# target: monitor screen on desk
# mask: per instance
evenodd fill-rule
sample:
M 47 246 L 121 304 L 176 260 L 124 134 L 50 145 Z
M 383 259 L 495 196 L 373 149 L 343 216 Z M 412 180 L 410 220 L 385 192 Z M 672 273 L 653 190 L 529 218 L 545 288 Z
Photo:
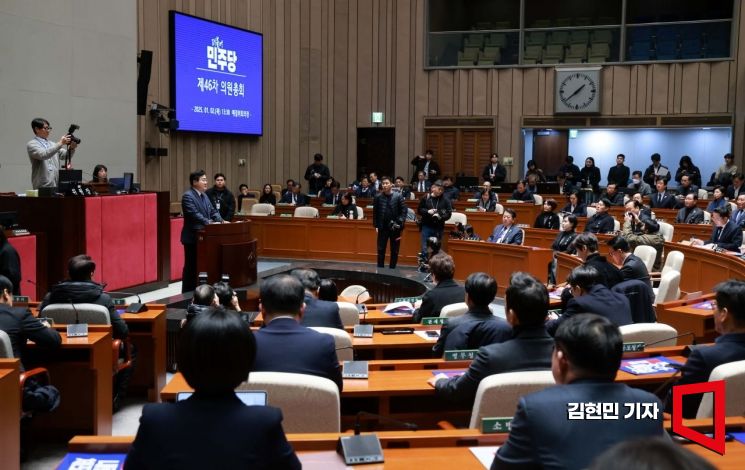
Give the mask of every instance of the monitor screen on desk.
M 5 211 L 0 213 L 0 225 L 6 230 L 10 230 L 17 225 L 17 221 L 18 215 L 16 211 Z
M 123 191 L 124 191 L 128 193 L 130 192 L 132 188 L 133 178 L 133 173 L 124 173 L 123 176 Z

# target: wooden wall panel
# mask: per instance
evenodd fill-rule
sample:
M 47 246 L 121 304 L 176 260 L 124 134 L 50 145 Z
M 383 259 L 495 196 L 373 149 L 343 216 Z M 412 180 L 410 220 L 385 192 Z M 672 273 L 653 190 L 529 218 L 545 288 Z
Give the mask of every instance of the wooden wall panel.
M 371 112 L 384 111 L 384 126 L 395 127 L 395 172 L 408 179 L 412 170 L 409 160 L 425 149 L 424 117 L 487 116 L 496 118 L 491 145 L 478 144 L 479 152 L 487 148 L 516 159 L 508 178 L 513 179 L 521 173 L 523 146 L 520 127 L 523 116 L 549 116 L 553 114 L 554 67 L 457 70 L 425 70 L 426 0 L 138 0 L 138 48 L 152 50 L 154 55 L 148 101 L 169 104 L 168 12 L 169 8 L 263 33 L 264 41 L 264 134 L 261 138 L 187 133 L 159 134 L 149 117 L 138 117 L 139 176 L 144 189 L 169 190 L 176 201 L 185 189 L 189 172 L 200 167 L 209 173 L 224 172 L 232 189 L 244 182 L 255 188 L 266 182 L 281 182 L 288 178 L 301 179 L 315 152 L 323 153 L 334 175 L 345 183 L 355 178 L 357 127 L 371 127 Z M 745 34 L 740 27 L 733 40 L 735 61 L 607 66 L 603 70 L 603 112 L 608 115 L 734 114 L 736 123 L 734 151 L 738 164 L 743 165 L 745 104 L 745 54 L 737 45 Z M 143 154 L 145 145 L 169 148 L 169 157 L 147 160 Z M 744 13 L 738 8 L 735 15 L 740 25 Z M 247 160 L 246 166 L 238 166 L 239 158 Z

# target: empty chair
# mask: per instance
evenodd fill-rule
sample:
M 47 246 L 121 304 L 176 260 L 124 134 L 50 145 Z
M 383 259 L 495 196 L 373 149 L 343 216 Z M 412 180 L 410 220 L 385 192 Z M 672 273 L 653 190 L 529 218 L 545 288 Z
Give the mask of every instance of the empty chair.
M 66 324 L 84 323 L 104 325 L 111 325 L 110 315 L 108 309 L 102 305 L 86 303 L 77 303 L 73 305 L 70 303 L 58 304 L 49 304 L 43 310 L 43 316 L 53 319 L 55 323 Z
M 588 218 L 591 217 L 596 214 L 596 208 L 594 207 L 589 207 L 589 206 L 585 209 L 587 209 L 587 216 Z
M 251 372 L 247 381 L 238 386 L 236 390 L 263 390 L 267 392 L 268 404 L 281 409 L 284 417 L 282 425 L 285 433 L 333 432 L 337 434 L 340 430 L 340 415 L 339 390 L 335 383 L 329 379 L 310 375 L 302 374 L 275 372 Z
M 337 328 L 323 327 L 309 327 L 309 328 L 328 335 L 332 336 L 334 340 L 337 357 L 340 363 L 344 361 L 351 361 L 354 359 L 352 339 L 348 332 Z
M 641 259 L 644 263 L 648 271 L 652 272 L 657 253 L 656 249 L 654 247 L 647 245 L 638 245 L 634 250 L 633 254 Z
M 457 212 L 453 212 L 452 211 L 451 216 L 448 220 L 445 221 L 446 224 L 455 224 L 460 223 L 464 225 L 468 224 L 467 223 L 467 216 L 463 213 Z
M 657 343 L 654 345 L 658 347 L 669 346 L 676 346 L 678 331 L 670 325 L 659 323 L 635 323 L 633 324 L 620 326 L 619 329 L 622 335 L 624 343 L 635 342 L 643 342 L 646 344 Z
M 240 213 L 245 214 L 246 214 L 250 213 L 251 209 L 254 205 L 259 203 L 258 199 L 254 198 L 244 198 L 241 203 L 241 208 Z
M 343 289 L 339 295 L 349 300 L 354 303 L 363 303 L 371 298 L 370 294 L 367 288 L 361 285 L 350 285 Z
M 669 272 L 681 272 L 683 261 L 684 263 L 685 256 L 681 251 L 674 250 L 666 253 L 665 261 L 661 271 L 658 273 L 652 273 L 650 270 L 651 276 L 651 280 L 658 283 L 663 275 Z M 654 288 L 656 294 L 658 288 Z
M 507 45 L 507 36 L 502 33 L 492 33 L 486 40 L 485 45 L 485 49 L 488 47 L 492 47 L 505 48 Z
M 664 240 L 667 242 L 671 242 L 673 238 L 674 232 L 674 228 L 671 224 L 664 222 L 658 222 L 659 226 L 659 233 L 663 235 Z
M 608 44 L 612 42 L 612 34 L 610 30 L 597 30 L 592 32 L 592 39 L 593 43 L 608 43 Z
M 706 200 L 709 198 L 709 194 L 707 190 L 703 189 L 698 189 L 698 198 L 702 200 Z
M 543 55 L 544 62 L 547 60 L 555 59 L 561 61 L 564 57 L 564 46 L 557 44 L 551 44 L 546 46 Z
M 301 218 L 319 218 L 319 212 L 317 208 L 308 206 L 302 206 L 300 207 L 296 207 L 294 211 L 294 217 Z
M 364 210 L 362 207 L 358 206 L 356 206 L 357 215 L 358 219 L 364 219 L 365 217 Z
M 662 275 L 660 282 L 655 298 L 655 305 L 673 300 L 677 300 L 679 297 L 679 286 L 681 274 L 679 272 L 671 271 Z
M 453 304 L 447 305 L 442 308 L 440 312 L 440 317 L 455 317 L 460 316 L 464 314 L 468 311 L 468 305 L 464 302 L 460 302 Z
M 582 43 L 574 43 L 569 46 L 569 50 L 566 54 L 567 58 L 567 62 L 569 57 L 578 58 L 582 60 L 586 59 L 587 55 L 587 48 L 586 44 Z
M 525 48 L 524 54 L 523 56 L 524 60 L 533 60 L 538 62 L 542 59 L 543 47 L 539 45 L 527 45 Z
M 540 45 L 541 47 L 545 44 L 546 40 L 546 32 L 541 31 L 539 32 L 529 32 L 525 34 L 525 44 L 530 46 L 531 45 Z
M 543 371 L 527 371 L 496 374 L 484 378 L 479 385 L 472 410 L 469 428 L 480 428 L 482 419 L 486 417 L 494 417 L 513 416 L 517 407 L 520 397 L 530 393 L 537 392 L 555 384 L 552 372 L 548 370 Z
M 610 56 L 610 48 L 608 43 L 594 43 L 590 45 L 589 56 L 594 57 L 603 57 L 606 61 Z
M 704 213 L 703 222 L 709 224 L 707 223 L 711 223 L 711 213 L 708 211 L 704 210 L 703 213 Z
M 275 215 L 275 208 L 272 204 L 262 203 L 258 203 L 251 206 L 249 214 L 254 215 Z
M 742 398 L 745 394 L 745 361 L 736 361 L 717 366 L 711 373 L 709 378 L 709 382 L 721 380 L 726 380 L 726 395 L 724 416 L 742 416 L 745 412 L 745 402 Z M 713 416 L 713 393 L 704 394 L 698 409 L 696 419 L 710 418 Z
M 569 41 L 569 32 L 564 30 L 556 31 L 552 32 L 550 37 L 548 40 L 548 45 L 558 45 L 565 46 Z
M 588 44 L 589 36 L 589 32 L 586 30 L 575 30 L 571 32 L 569 41 L 571 45 L 577 44 L 584 45 Z
M 356 305 L 349 302 L 338 301 L 337 303 L 339 307 L 339 313 L 343 326 L 351 326 L 359 324 L 359 311 L 356 306 Z
M 542 196 L 538 194 L 534 194 L 533 196 L 534 200 L 534 204 L 537 205 L 542 206 L 543 204 L 543 196 Z
M 504 206 L 501 204 L 497 203 L 495 206 L 495 213 L 498 214 L 503 214 L 504 212 Z

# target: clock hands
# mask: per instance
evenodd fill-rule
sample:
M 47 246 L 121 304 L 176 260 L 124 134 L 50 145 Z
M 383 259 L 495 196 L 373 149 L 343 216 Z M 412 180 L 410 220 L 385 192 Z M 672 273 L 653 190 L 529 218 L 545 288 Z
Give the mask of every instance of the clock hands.
M 572 97 L 576 95 L 580 92 L 585 88 L 586 84 L 584 84 L 582 85 L 570 95 L 564 99 L 568 100 L 567 101 L 571 99 Z

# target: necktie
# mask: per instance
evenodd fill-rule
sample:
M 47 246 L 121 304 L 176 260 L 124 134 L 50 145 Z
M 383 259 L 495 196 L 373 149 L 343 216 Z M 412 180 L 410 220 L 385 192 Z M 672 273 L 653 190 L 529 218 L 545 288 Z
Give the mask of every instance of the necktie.
M 661 205 L 662 199 L 662 193 L 660 193 L 658 197 L 658 203 L 660 203 Z
M 424 192 L 424 182 L 422 181 L 420 181 L 419 186 L 419 192 Z
M 718 233 L 716 239 L 718 241 L 720 240 L 723 230 L 724 227 L 720 227 L 716 230 L 718 230 Z
M 506 236 L 510 229 L 504 230 L 504 227 L 502 233 L 500 236 L 497 241 L 497 243 L 503 243 L 504 240 Z

